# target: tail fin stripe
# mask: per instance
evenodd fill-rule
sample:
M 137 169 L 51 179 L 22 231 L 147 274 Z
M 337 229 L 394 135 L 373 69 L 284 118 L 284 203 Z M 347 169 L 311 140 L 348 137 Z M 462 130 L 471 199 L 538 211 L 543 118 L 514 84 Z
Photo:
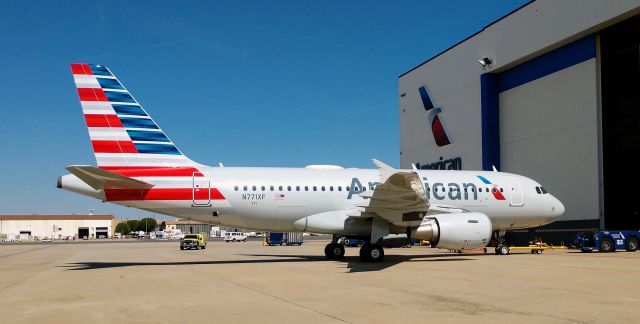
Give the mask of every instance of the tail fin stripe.
M 92 145 L 95 153 L 138 153 L 135 145 L 130 141 L 123 141 L 95 140 L 97 141 L 92 141 Z
M 134 145 L 139 153 L 158 154 L 164 154 L 179 155 L 181 154 L 173 144 L 149 144 L 135 143 Z
M 148 116 L 140 106 L 134 105 L 130 105 L 112 104 L 113 109 L 117 114 L 122 115 L 127 115 L 144 116 Z
M 130 94 L 126 92 L 122 92 L 106 91 L 107 92 L 103 92 L 106 96 L 107 100 L 104 101 L 116 102 L 133 103 L 137 103 Z
M 115 115 L 97 114 L 85 114 L 86 123 L 88 127 L 107 127 L 122 128 L 123 124 L 121 123 L 119 118 Z
M 127 128 L 132 128 L 153 129 L 159 129 L 157 125 L 150 119 L 135 118 L 127 117 L 120 117 L 119 119 L 126 129 Z
M 81 101 L 108 101 L 108 100 L 103 90 L 98 88 L 78 88 L 77 90 Z
M 105 67 L 101 65 L 91 64 L 83 64 L 87 66 L 94 75 L 107 76 L 113 76 Z M 89 73 L 84 73 L 87 74 Z
M 123 86 L 115 79 L 105 78 L 97 78 L 100 87 L 104 89 L 110 89 L 125 90 Z
M 90 75 L 92 74 L 91 70 L 87 64 L 71 64 L 72 72 L 73 74 Z
M 89 127 L 89 134 L 91 140 L 109 140 L 128 141 L 132 141 L 127 132 L 124 128 L 100 127 Z
M 134 141 L 146 141 L 167 142 L 171 142 L 164 133 L 160 132 L 150 131 L 143 131 L 127 130 L 129 137 Z

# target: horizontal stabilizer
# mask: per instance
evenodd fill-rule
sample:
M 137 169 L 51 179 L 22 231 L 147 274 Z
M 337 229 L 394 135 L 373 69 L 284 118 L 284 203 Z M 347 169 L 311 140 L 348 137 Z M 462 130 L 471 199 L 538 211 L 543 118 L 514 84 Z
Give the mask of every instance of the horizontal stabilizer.
M 146 182 L 121 175 L 96 167 L 92 166 L 75 165 L 66 167 L 67 170 L 96 190 L 109 189 L 144 189 L 153 187 L 153 185 Z

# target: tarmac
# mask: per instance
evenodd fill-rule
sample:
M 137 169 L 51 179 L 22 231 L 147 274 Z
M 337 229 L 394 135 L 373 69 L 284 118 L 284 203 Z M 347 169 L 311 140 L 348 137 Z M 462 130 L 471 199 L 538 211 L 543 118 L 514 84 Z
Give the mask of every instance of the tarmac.
M 427 247 L 386 249 L 385 261 L 375 264 L 359 262 L 358 248 L 347 248 L 345 260 L 327 260 L 322 253 L 327 241 L 309 241 L 301 246 L 263 246 L 261 241 L 231 243 L 211 240 L 205 250 L 180 251 L 177 241 L 146 242 L 124 241 L 119 244 L 89 241 L 81 243 L 0 244 L 0 323 L 75 323 L 79 322 L 142 323 L 242 323 L 249 322 L 272 323 L 380 323 L 384 322 L 435 323 L 489 322 L 494 323 L 572 323 L 639 322 L 640 252 L 582 253 L 575 251 L 546 251 L 540 256 L 521 251 L 504 257 L 491 254 L 458 254 Z

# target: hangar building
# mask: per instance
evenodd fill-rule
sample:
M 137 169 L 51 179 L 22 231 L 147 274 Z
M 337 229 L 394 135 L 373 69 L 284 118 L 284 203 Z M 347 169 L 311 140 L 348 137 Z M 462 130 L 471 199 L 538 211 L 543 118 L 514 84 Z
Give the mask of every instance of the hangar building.
M 0 233 L 5 239 L 16 240 L 22 240 L 41 239 L 45 237 L 52 239 L 63 239 L 69 237 L 80 239 L 85 237 L 89 239 L 100 238 L 110 238 L 114 227 L 114 219 L 113 215 L 0 215 Z
M 491 170 L 493 165 L 501 171 L 520 174 L 536 180 L 565 204 L 566 212 L 559 221 L 536 230 L 542 232 L 567 232 L 591 229 L 640 229 L 640 206 L 633 201 L 640 193 L 640 128 L 640 0 L 600 0 L 566 1 L 539 0 L 529 2 L 446 50 L 422 63 L 399 77 L 401 167 L 408 168 L 413 164 L 422 169 L 442 169 Z

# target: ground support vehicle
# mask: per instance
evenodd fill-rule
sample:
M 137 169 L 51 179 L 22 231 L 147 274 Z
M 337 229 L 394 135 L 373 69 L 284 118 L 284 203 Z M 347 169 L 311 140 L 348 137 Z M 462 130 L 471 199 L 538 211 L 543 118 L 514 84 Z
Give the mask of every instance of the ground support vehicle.
M 245 242 L 247 241 L 247 237 L 244 233 L 240 232 L 226 232 L 224 238 L 225 242 L 237 242 L 241 241 Z
M 269 232 L 266 238 L 266 241 L 267 245 L 272 246 L 277 245 L 281 245 L 285 244 L 285 233 L 279 232 Z
M 288 232 L 286 236 L 286 245 L 302 245 L 303 243 L 303 233 L 299 232 Z
M 584 252 L 591 252 L 595 251 L 604 252 L 612 252 L 619 249 L 624 249 L 629 252 L 638 251 L 640 239 L 640 230 L 621 230 L 619 231 L 600 231 L 593 233 L 581 233 L 577 235 L 573 242 L 574 246 Z
M 180 248 L 181 250 L 190 249 L 205 249 L 207 244 L 206 237 L 204 234 L 200 233 L 198 234 L 191 234 L 185 235 L 185 237 L 184 238 L 180 240 Z
M 541 253 L 545 250 L 568 249 L 567 248 L 566 246 L 556 246 L 550 245 L 546 243 L 541 242 L 537 242 L 537 243 L 530 244 L 527 246 L 513 246 L 509 247 L 509 250 L 530 250 L 531 255 L 532 254 L 543 254 Z

